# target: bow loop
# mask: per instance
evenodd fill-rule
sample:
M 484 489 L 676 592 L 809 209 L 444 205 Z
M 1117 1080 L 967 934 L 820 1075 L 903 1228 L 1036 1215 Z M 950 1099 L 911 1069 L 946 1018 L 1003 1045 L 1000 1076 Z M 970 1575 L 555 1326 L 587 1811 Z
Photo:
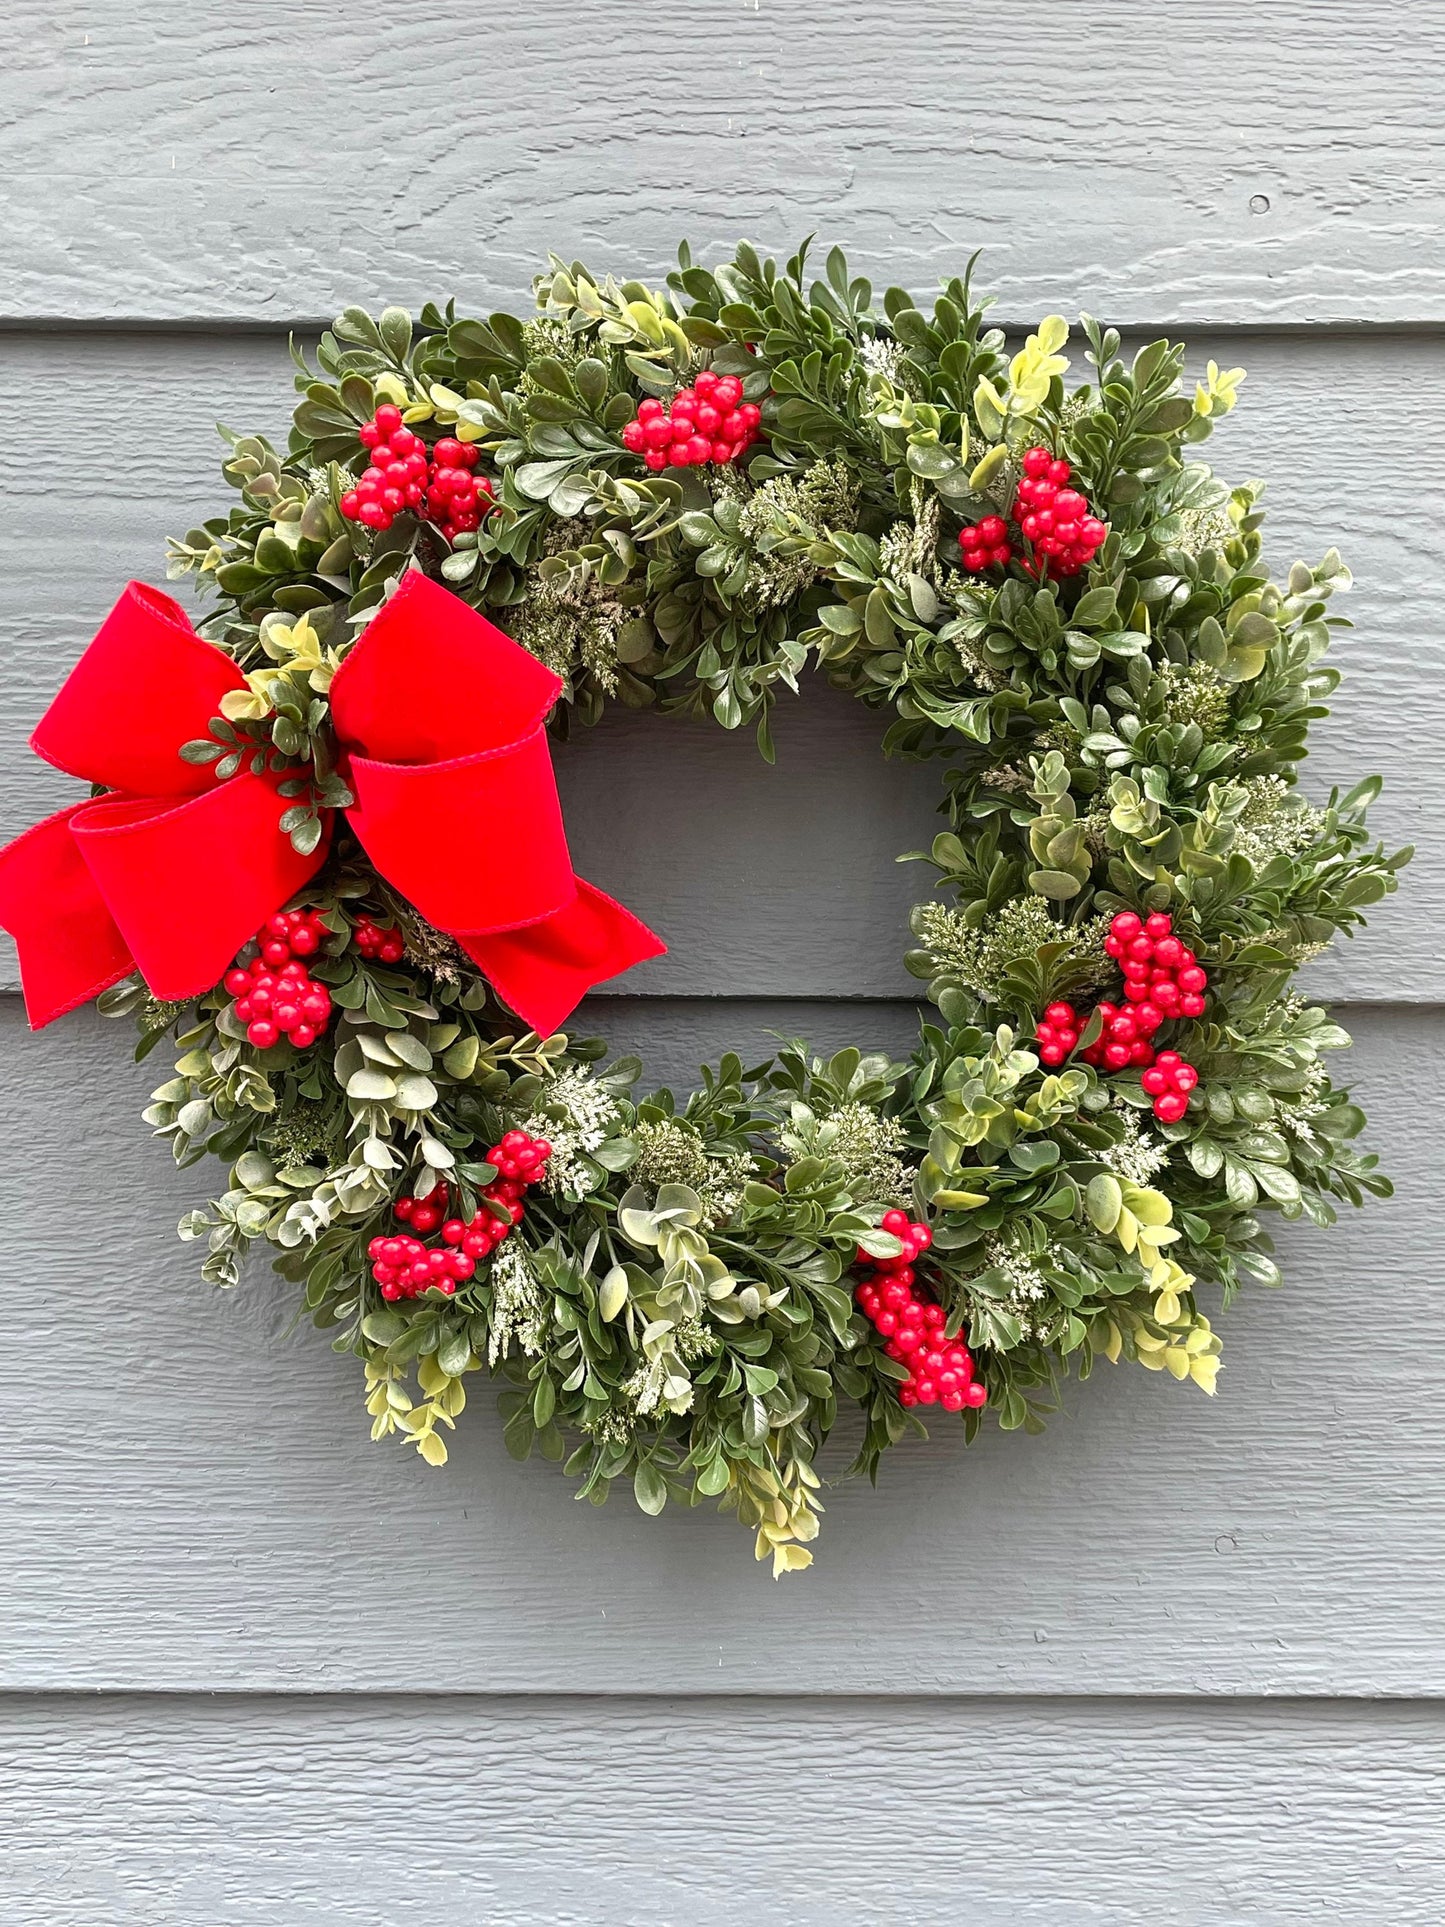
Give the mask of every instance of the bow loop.
M 287 802 L 277 794 L 277 778 L 247 773 L 213 787 L 206 795 L 188 798 L 105 797 L 83 807 L 71 818 L 71 832 L 96 890 L 152 993 L 162 1000 L 183 1001 L 214 985 L 241 947 L 322 866 L 329 837 L 312 854 L 301 856 L 278 827 Z
M 41 758 L 67 773 L 114 790 L 150 796 L 204 792 L 215 786 L 212 768 L 185 763 L 178 754 L 183 743 L 204 736 L 225 692 L 247 686 L 235 661 L 197 634 L 178 604 L 162 591 L 134 582 L 127 587 L 34 730 L 30 745 Z
M 347 818 L 378 872 L 413 903 L 427 921 L 454 934 L 528 926 L 564 908 L 576 890 L 546 738 L 539 729 L 520 741 L 470 757 L 425 764 L 384 763 L 353 755 L 348 770 L 356 801 Z
M 411 572 L 368 627 L 334 677 L 329 698 L 356 800 L 348 818 L 377 870 L 433 923 L 453 935 L 510 1004 L 533 1028 L 546 1033 L 565 1020 L 587 989 L 665 948 L 653 932 L 603 893 L 575 878 L 543 722 L 562 689 L 561 680 L 486 619 L 418 571 Z
M 562 680 L 479 613 L 417 570 L 407 574 L 351 648 L 333 679 L 329 695 L 336 732 L 344 744 L 377 761 L 413 764 L 451 760 L 505 745 L 540 726 L 562 692 Z

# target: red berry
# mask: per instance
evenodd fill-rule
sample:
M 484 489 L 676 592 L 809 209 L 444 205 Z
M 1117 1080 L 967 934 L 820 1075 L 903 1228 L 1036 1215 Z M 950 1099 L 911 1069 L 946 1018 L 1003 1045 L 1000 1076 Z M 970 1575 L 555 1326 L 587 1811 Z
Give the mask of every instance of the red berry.
M 250 1024 L 247 1029 L 247 1036 L 250 1043 L 260 1049 L 271 1049 L 279 1040 L 280 1033 L 276 1024 L 265 1018 L 260 1018 Z

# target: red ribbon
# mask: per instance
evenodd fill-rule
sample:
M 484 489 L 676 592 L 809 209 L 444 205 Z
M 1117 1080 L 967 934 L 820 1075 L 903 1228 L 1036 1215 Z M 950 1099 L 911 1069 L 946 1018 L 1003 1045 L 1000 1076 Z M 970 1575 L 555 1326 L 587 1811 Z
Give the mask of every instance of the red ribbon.
M 0 851 L 0 924 L 17 939 L 28 1018 L 39 1029 L 138 969 L 156 998 L 184 1002 L 214 987 L 246 940 L 322 866 L 331 836 L 303 857 L 279 828 L 281 777 L 243 773 L 218 783 L 211 768 L 182 761 L 181 744 L 204 736 L 225 692 L 247 686 L 234 660 L 198 636 L 177 603 L 157 590 L 130 583 L 31 737 L 41 758 L 112 793 L 50 816 Z M 591 987 L 666 948 L 644 924 L 572 871 L 543 721 L 562 690 L 558 677 L 456 597 L 413 570 L 357 640 L 332 680 L 330 707 L 355 803 L 346 815 L 378 873 L 463 947 L 519 1017 L 544 1035 L 557 1028 Z

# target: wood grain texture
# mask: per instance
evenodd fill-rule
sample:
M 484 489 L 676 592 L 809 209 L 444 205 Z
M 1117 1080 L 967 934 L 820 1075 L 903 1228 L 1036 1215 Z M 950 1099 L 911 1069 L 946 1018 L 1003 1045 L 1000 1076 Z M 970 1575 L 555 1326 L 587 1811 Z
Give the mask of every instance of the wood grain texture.
M 262 0 L 239 14 L 223 0 L 136 0 L 106 9 L 18 0 L 0 28 L 0 176 L 6 188 L 4 313 L 28 318 L 325 319 L 351 299 L 416 301 L 453 290 L 482 304 L 512 298 L 552 248 L 625 273 L 661 274 L 681 234 L 712 255 L 745 233 L 785 253 L 825 216 L 867 273 L 922 288 L 985 246 L 988 276 L 1013 318 L 1082 305 L 1125 321 L 1415 321 L 1445 318 L 1445 276 L 1433 245 L 1445 209 L 1437 96 L 1445 69 L 1445 23 L 1437 6 L 1417 8 L 1405 33 L 1385 0 L 1266 0 L 1250 9 L 1247 37 L 1223 0 L 1104 1 L 1077 32 L 1048 0 L 1018 0 L 1007 25 L 985 6 L 861 0 L 843 15 L 827 0 L 682 6 L 641 0 L 620 17 L 608 0 L 547 0 L 460 16 L 418 0 L 395 0 L 383 11 Z
M 449 1919 L 517 1927 L 595 1927 L 600 1920 L 674 1927 L 735 1927 L 747 1921 L 803 1927 L 968 1921 L 970 1927 L 1307 1927 L 1331 1917 L 1362 1927 L 1435 1927 L 1445 1907 L 1445 1711 L 1438 1706 L 1011 1701 L 752 1701 L 411 1699 L 359 1701 L 24 1698 L 0 1702 L 0 1791 L 7 1819 L 0 1891 L 7 1927 L 171 1927 L 369 1927 L 380 1918 L 401 1927 Z
M 11 999 L 0 1016 L 10 1129 L 0 1139 L 0 1274 L 7 1283 L 7 1404 L 0 1450 L 0 1684 L 12 1687 L 613 1691 L 1444 1694 L 1445 1417 L 1435 1392 L 1438 1152 L 1445 1111 L 1445 1014 L 1358 1013 L 1354 1079 L 1401 1195 L 1324 1233 L 1285 1228 L 1286 1292 L 1247 1294 L 1223 1321 L 1226 1367 L 1218 1400 L 1122 1367 L 1066 1394 L 1065 1410 L 1037 1441 L 988 1431 L 967 1454 L 949 1427 L 892 1455 L 877 1493 L 855 1483 L 832 1488 L 817 1570 L 774 1586 L 736 1526 L 703 1510 L 645 1519 L 623 1493 L 602 1513 L 576 1504 L 555 1468 L 506 1458 L 486 1385 L 478 1385 L 448 1468 L 433 1472 L 403 1448 L 369 1444 L 355 1369 L 312 1332 L 289 1336 L 290 1298 L 261 1267 L 231 1296 L 200 1286 L 170 1227 L 211 1174 L 172 1174 L 133 1116 L 156 1076 L 125 1064 L 120 1030 L 89 1014 L 27 1041 Z M 707 1005 L 698 1037 L 684 1037 L 675 1005 L 661 1063 L 677 1077 L 698 1045 L 744 1032 L 745 1014 Z M 645 1041 L 643 1000 L 630 1001 L 631 1041 Z M 799 1029 L 800 1008 L 768 1014 Z
M 630 974 L 619 987 L 636 994 L 897 996 L 910 987 L 901 965 L 909 904 L 928 893 L 931 872 L 893 859 L 932 838 L 941 767 L 882 763 L 881 718 L 817 685 L 779 704 L 777 768 L 760 762 L 750 732 L 617 711 L 556 755 L 578 870 L 618 895 L 666 936 L 671 954 Z M 1378 910 L 1368 935 L 1325 958 L 1311 975 L 1321 994 L 1342 999 L 1438 997 L 1438 906 L 1445 895 L 1445 759 L 1421 751 L 1445 723 L 1445 651 L 1434 606 L 1429 531 L 1383 511 L 1379 480 L 1399 461 L 1399 397 L 1410 396 L 1411 434 L 1421 446 L 1445 439 L 1445 366 L 1432 342 L 1412 338 L 1226 342 L 1206 335 L 1192 344 L 1194 358 L 1244 359 L 1253 371 L 1240 409 L 1209 446 L 1222 474 L 1274 476 L 1269 554 L 1280 569 L 1339 540 L 1360 578 L 1345 607 L 1359 626 L 1337 644 L 1347 677 L 1334 718 L 1319 727 L 1305 786 L 1316 796 L 1378 768 L 1389 781 L 1377 813 L 1381 836 L 1421 847 L 1402 894 Z M 82 446 L 98 417 L 127 460 L 96 490 L 88 464 L 61 462 L 37 489 L 34 448 L 26 437 L 0 437 L 0 777 L 0 836 L 7 837 L 74 795 L 75 785 L 25 752 L 29 730 L 127 576 L 160 577 L 164 537 L 225 506 L 213 419 L 284 434 L 291 379 L 279 339 L 205 336 L 158 341 L 130 334 L 55 338 L 0 335 L 0 409 L 13 421 L 43 421 L 56 445 Z M 0 954 L 0 988 L 17 983 L 9 941 Z

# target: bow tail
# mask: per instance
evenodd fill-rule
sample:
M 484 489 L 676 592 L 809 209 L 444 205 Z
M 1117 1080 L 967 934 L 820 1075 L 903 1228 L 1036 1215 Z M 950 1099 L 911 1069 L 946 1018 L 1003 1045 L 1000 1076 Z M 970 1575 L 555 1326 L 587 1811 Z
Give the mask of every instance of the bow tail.
M 461 946 L 489 979 L 505 1002 L 534 1030 L 546 1037 L 562 1024 L 589 990 L 648 958 L 665 953 L 666 946 L 654 932 L 609 896 L 579 878 L 573 898 L 558 911 L 522 928 L 483 934 L 455 933 Z
M 22 987 L 29 1024 L 38 1030 L 104 992 L 135 970 L 135 961 L 81 853 L 71 826 L 91 805 L 81 802 L 43 820 L 0 850 L 0 925 L 15 938 L 19 953 Z
M 437 762 L 399 765 L 353 754 L 348 768 L 356 800 L 347 818 L 376 868 L 433 926 L 454 937 L 526 1024 L 546 1035 L 555 1030 L 591 987 L 666 949 L 656 935 L 609 896 L 574 877 L 547 743 L 540 725 L 495 750 Z

